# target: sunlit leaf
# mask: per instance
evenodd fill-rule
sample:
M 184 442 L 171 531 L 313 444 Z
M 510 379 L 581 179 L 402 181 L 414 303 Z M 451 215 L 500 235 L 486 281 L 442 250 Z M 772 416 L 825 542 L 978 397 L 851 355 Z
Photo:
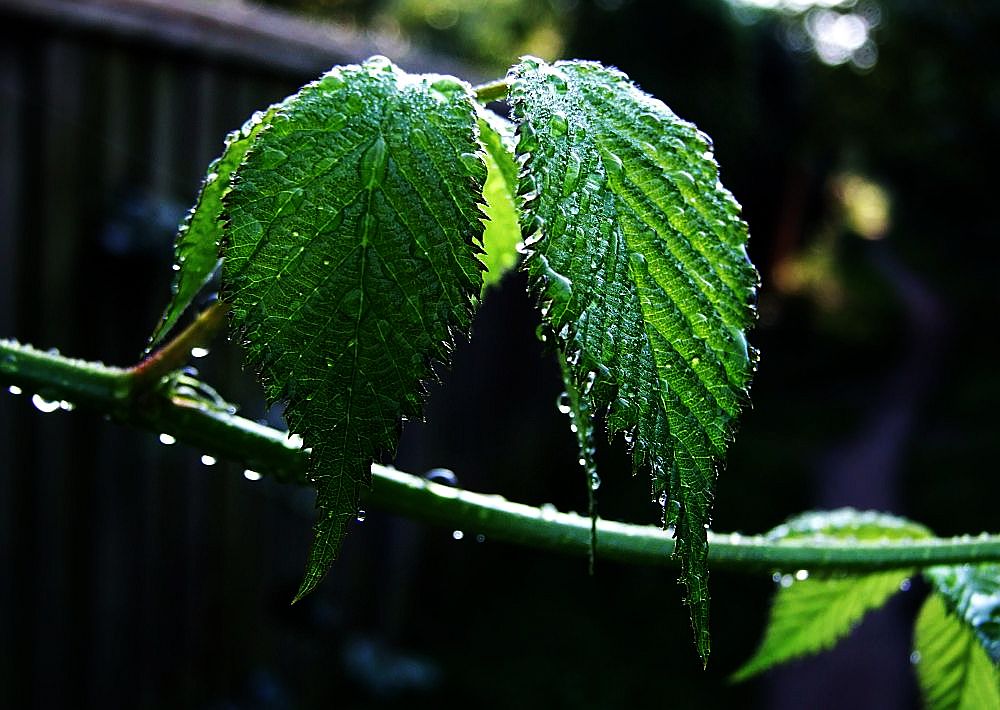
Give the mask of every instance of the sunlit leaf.
M 987 708 L 1000 708 L 1000 671 L 990 659 L 971 628 L 960 618 L 949 611 L 943 598 L 937 594 L 932 594 L 923 605 L 915 626 L 913 659 L 926 706 L 931 710 L 983 710 Z
M 486 109 L 481 109 L 479 118 L 480 140 L 483 146 L 487 168 L 487 177 L 483 192 L 486 203 L 484 210 L 487 217 L 483 239 L 484 254 L 482 258 L 486 270 L 483 275 L 484 289 L 498 284 L 505 273 L 515 266 L 519 258 L 518 247 L 522 241 L 515 199 L 517 184 L 517 167 L 514 160 L 513 125 Z
M 175 246 L 175 273 L 171 287 L 172 297 L 150 339 L 149 348 L 153 348 L 169 333 L 214 273 L 219 263 L 219 243 L 222 236 L 222 200 L 229 191 L 232 174 L 238 168 L 257 135 L 267 125 L 281 105 L 271 106 L 267 111 L 255 113 L 241 128 L 226 135 L 223 154 L 210 164 L 195 205 L 190 211 L 178 231 Z
M 665 524 L 674 527 L 698 650 L 704 659 L 709 651 L 707 566 L 707 534 L 715 480 L 746 398 L 756 356 L 744 337 L 752 322 L 757 274 L 746 255 L 747 227 L 739 216 L 739 205 L 721 185 L 709 139 L 658 101 L 641 92 L 621 73 L 590 62 L 560 62 L 552 65 L 528 58 L 512 70 L 510 100 L 515 120 L 520 121 L 518 151 L 526 169 L 519 189 L 524 204 L 523 225 L 531 287 L 541 303 L 544 322 L 571 370 L 567 390 L 580 392 L 581 416 L 605 417 L 610 435 L 622 432 L 631 445 L 636 468 L 647 464 L 653 475 L 652 497 L 665 503 Z
M 269 401 L 287 401 L 285 417 L 311 450 L 310 478 L 317 487 L 320 516 L 300 597 L 320 582 L 338 551 L 347 526 L 358 513 L 360 492 L 370 484 L 370 464 L 395 450 L 401 419 L 421 416 L 425 381 L 433 377 L 433 362 L 448 362 L 455 335 L 468 332 L 472 309 L 481 287 L 478 239 L 482 231 L 480 204 L 486 169 L 478 153 L 476 119 L 469 87 L 448 76 L 408 75 L 383 58 L 333 70 L 289 100 L 256 141 L 225 202 L 229 217 L 224 246 L 223 297 L 232 304 L 233 326 L 247 346 L 247 362 L 260 373 Z
M 869 611 L 879 608 L 895 593 L 907 585 L 913 570 L 898 570 L 856 575 L 812 573 L 808 570 L 785 570 L 774 575 L 778 586 L 764 638 L 756 654 L 734 673 L 733 680 L 741 681 L 783 662 L 832 648 L 841 639 L 849 634 Z M 930 532 L 922 526 L 902 518 L 880 513 L 841 509 L 801 514 L 769 532 L 767 536 L 771 541 L 804 539 L 816 540 L 860 541 L 918 539 L 930 537 Z
M 924 573 L 942 597 L 947 607 L 967 624 L 994 663 L 1000 664 L 1000 564 L 979 564 L 928 568 Z

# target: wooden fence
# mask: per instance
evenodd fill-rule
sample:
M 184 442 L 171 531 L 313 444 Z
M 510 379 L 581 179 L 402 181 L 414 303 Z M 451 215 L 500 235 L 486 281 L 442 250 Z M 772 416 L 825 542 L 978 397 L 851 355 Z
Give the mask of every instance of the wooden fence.
M 2 0 L 0 4 L 0 334 L 83 357 L 125 365 L 135 360 L 167 297 L 173 232 L 226 132 L 333 64 L 387 52 L 409 69 L 457 70 L 454 63 L 413 51 L 398 40 L 361 34 L 231 2 Z M 166 451 L 153 435 L 123 430 L 88 413 L 37 413 L 28 395 L 1 394 L 0 408 L 0 707 L 187 707 L 232 699 L 234 688 L 246 688 L 246 706 L 279 706 L 266 679 L 244 677 L 263 658 L 275 655 L 270 631 L 248 625 L 248 620 L 283 614 L 301 571 L 312 510 L 308 493 L 250 486 L 222 462 L 209 470 L 182 445 Z M 255 397 L 231 349 L 223 347 L 205 362 L 204 373 L 228 395 L 244 401 Z M 331 617 L 317 600 L 316 616 Z

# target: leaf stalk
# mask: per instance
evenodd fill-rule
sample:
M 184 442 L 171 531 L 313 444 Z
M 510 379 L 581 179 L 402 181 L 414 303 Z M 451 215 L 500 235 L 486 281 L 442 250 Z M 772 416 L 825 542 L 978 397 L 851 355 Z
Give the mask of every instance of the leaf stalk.
M 148 390 L 148 374 L 136 378 L 136 368 L 123 369 L 66 357 L 7 340 L 0 340 L 0 387 L 14 386 L 50 399 L 64 399 L 127 424 L 158 433 L 166 433 L 202 451 L 269 475 L 282 482 L 305 485 L 308 455 L 279 430 L 265 427 L 217 406 L 172 394 L 168 388 Z M 451 528 L 473 531 L 491 539 L 582 556 L 590 555 L 592 522 L 588 516 L 556 511 L 552 506 L 533 507 L 489 495 L 441 485 L 378 463 L 372 467 L 374 482 L 365 506 Z M 777 541 L 763 537 L 709 532 L 709 565 L 715 569 L 752 570 L 816 570 L 852 572 L 1000 561 L 1000 535 L 865 542 L 855 542 L 825 538 Z M 657 527 L 597 519 L 597 558 L 631 563 L 675 566 L 673 537 Z M 190 349 L 192 341 L 186 331 L 163 349 L 172 353 Z M 221 305 L 208 314 L 199 329 L 225 314 Z M 169 359 L 165 355 L 154 368 L 148 365 L 146 372 L 159 371 Z

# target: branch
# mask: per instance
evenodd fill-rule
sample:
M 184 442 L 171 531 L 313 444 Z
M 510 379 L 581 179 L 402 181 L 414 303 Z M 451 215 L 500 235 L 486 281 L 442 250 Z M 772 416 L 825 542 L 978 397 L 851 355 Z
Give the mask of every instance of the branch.
M 47 399 L 67 400 L 80 406 L 113 417 L 116 421 L 160 433 L 167 433 L 199 450 L 275 477 L 282 482 L 306 484 L 307 454 L 286 433 L 257 424 L 189 388 L 174 387 L 168 376 L 151 392 L 127 370 L 64 357 L 10 341 L 0 340 L 0 386 L 36 392 Z M 486 495 L 441 485 L 376 463 L 372 468 L 374 482 L 365 505 L 432 523 L 483 534 L 492 539 L 587 556 L 591 543 L 591 520 L 586 516 L 559 512 L 549 505 L 537 508 Z M 846 542 L 833 540 L 773 541 L 761 536 L 709 533 L 709 561 L 714 568 L 784 570 L 798 569 L 858 571 L 1000 561 L 1000 535 L 912 541 Z M 674 540 L 659 528 L 598 519 L 596 553 L 599 558 L 646 564 L 673 565 Z

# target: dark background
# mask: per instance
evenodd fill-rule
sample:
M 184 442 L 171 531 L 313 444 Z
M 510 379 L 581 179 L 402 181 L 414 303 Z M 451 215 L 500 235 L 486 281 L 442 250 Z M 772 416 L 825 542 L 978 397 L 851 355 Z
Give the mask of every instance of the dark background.
M 995 446 L 997 276 L 995 175 L 1000 118 L 1000 3 L 881 0 L 840 7 L 871 25 L 869 43 L 840 58 L 819 46 L 823 11 L 766 11 L 715 1 L 278 2 L 314 21 L 228 3 L 0 1 L 0 13 L 0 335 L 123 366 L 135 361 L 168 295 L 173 231 L 226 131 L 333 64 L 384 52 L 408 69 L 456 71 L 473 80 L 498 76 L 521 53 L 590 58 L 615 65 L 713 136 L 724 182 L 743 204 L 752 235 L 750 253 L 763 275 L 759 325 L 750 340 L 763 352 L 752 400 L 717 490 L 715 529 L 759 533 L 802 510 L 850 505 L 906 515 L 945 535 L 997 529 Z M 27 398 L 0 394 L 0 707 L 380 708 L 913 707 L 919 700 L 908 662 L 911 622 L 924 590 L 919 583 L 870 618 L 838 650 L 734 687 L 725 678 L 754 651 L 766 617 L 771 577 L 713 573 L 712 664 L 700 669 L 673 572 L 600 562 L 591 578 L 585 561 L 506 545 L 368 511 L 321 590 L 296 607 L 288 606 L 303 569 L 313 507 L 309 492 L 243 478 L 237 465 L 202 466 L 199 452 L 114 426 L 87 412 L 40 414 Z M 451 467 L 464 487 L 581 511 L 586 497 L 566 420 L 557 413 L 558 371 L 534 336 L 537 320 L 518 274 L 489 296 L 442 386 L 433 389 L 425 423 L 406 427 L 396 465 L 411 472 Z M 642 523 L 656 520 L 645 479 L 631 477 L 621 441 L 599 449 L 601 514 Z M 239 352 L 222 343 L 197 367 L 249 417 L 266 416 L 259 390 L 239 367 Z M 872 206 L 872 194 L 892 207 L 875 228 L 851 216 Z

